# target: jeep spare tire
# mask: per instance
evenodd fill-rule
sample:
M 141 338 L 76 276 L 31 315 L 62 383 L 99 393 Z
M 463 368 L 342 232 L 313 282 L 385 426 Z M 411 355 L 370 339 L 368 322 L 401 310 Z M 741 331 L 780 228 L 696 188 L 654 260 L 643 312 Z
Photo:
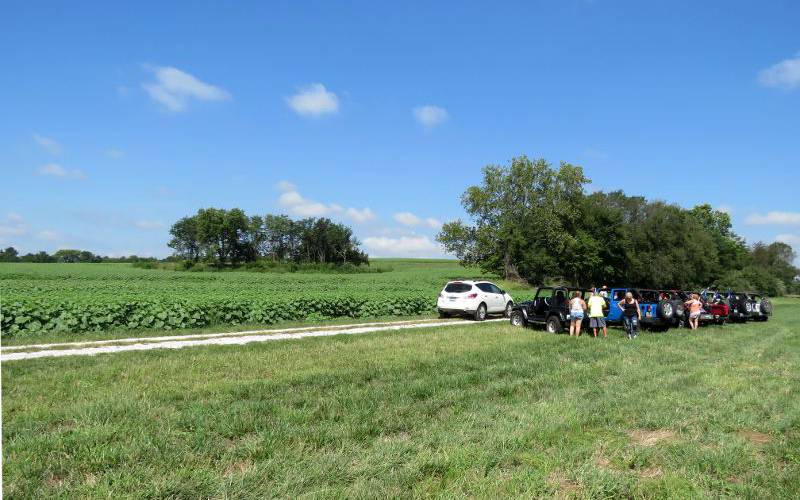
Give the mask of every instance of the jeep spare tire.
M 674 307 L 672 303 L 664 300 L 658 303 L 658 315 L 663 319 L 671 319 L 674 313 Z
M 760 304 L 760 309 L 763 314 L 767 315 L 771 315 L 773 311 L 773 306 L 769 300 L 767 299 L 763 299 Z

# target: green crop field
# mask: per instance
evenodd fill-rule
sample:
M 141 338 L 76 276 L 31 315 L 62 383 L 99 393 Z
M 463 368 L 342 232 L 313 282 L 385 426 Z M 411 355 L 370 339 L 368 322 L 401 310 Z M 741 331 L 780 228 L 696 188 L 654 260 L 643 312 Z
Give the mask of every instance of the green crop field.
M 456 261 L 443 260 L 379 259 L 371 264 L 387 272 L 346 274 L 230 272 L 183 272 L 141 269 L 125 264 L 0 264 L 0 292 L 2 296 L 2 334 L 4 339 L 54 338 L 74 338 L 86 333 L 157 331 L 238 325 L 268 325 L 290 321 L 428 315 L 434 313 L 437 294 L 448 279 L 482 276 L 478 269 L 461 267 Z M 530 291 L 519 285 L 498 282 L 519 298 L 531 295 Z
M 579 498 L 799 498 L 800 486 L 800 299 L 775 299 L 775 316 L 768 322 L 644 334 L 636 341 L 625 340 L 620 330 L 612 328 L 609 339 L 575 338 L 495 323 L 400 332 L 296 340 L 226 347 L 209 347 L 2 363 L 3 489 L 7 498 L 246 498 L 525 497 L 559 496 Z

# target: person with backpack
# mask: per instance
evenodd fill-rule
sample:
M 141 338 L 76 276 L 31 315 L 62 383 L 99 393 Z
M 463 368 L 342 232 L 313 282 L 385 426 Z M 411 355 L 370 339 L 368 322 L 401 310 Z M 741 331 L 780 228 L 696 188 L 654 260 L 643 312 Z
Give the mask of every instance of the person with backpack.
M 637 338 L 637 334 L 639 323 L 641 319 L 641 312 L 638 301 L 633 296 L 632 292 L 628 291 L 625 295 L 625 298 L 618 303 L 618 305 L 622 311 L 623 315 L 623 319 L 628 338 L 631 339 Z

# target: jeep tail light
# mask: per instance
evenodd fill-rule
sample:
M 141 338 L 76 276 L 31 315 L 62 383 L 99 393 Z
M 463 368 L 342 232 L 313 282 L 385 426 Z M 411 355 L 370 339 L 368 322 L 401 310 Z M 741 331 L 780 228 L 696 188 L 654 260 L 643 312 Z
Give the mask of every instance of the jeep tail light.
M 467 296 L 468 299 L 473 299 L 477 298 L 477 293 L 473 293 L 468 295 Z

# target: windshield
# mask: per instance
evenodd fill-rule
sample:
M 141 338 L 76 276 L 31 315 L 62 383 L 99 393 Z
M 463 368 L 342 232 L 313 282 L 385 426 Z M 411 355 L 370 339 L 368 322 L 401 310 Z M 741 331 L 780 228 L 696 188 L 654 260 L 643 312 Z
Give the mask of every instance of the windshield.
M 464 283 L 458 282 L 454 282 L 452 283 L 448 283 L 445 288 L 445 292 L 450 293 L 463 293 L 472 290 L 472 285 Z

